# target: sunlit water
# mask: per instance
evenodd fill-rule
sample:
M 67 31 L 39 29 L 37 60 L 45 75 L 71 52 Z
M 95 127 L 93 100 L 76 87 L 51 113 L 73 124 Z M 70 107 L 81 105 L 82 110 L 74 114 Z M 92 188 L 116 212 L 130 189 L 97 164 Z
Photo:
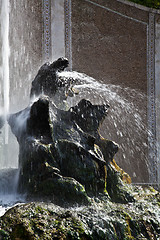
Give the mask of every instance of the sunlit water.
M 135 182 L 148 182 L 148 177 L 150 168 L 147 156 L 148 146 L 148 137 L 149 133 L 147 124 L 147 110 L 145 106 L 147 106 L 147 96 L 144 94 L 133 89 L 127 88 L 123 88 L 119 85 L 105 84 L 90 77 L 84 74 L 75 72 L 63 72 L 58 75 L 68 78 L 71 78 L 75 84 L 74 88 L 79 90 L 79 94 L 75 97 L 70 99 L 68 102 L 70 106 L 77 104 L 80 99 L 84 98 L 90 100 L 94 104 L 109 104 L 110 108 L 107 116 L 100 130 L 102 136 L 118 143 L 119 147 L 119 151 L 115 158 L 123 169 L 129 173 L 134 183 Z
M 4 214 L 4 213 L 9 207 L 14 205 L 18 201 L 23 198 L 17 194 L 17 184 L 18 182 L 19 170 L 15 168 L 18 167 L 18 145 L 15 138 L 11 132 L 8 124 L 7 123 L 7 117 L 9 113 L 10 101 L 9 65 L 10 48 L 9 45 L 9 19 L 10 11 L 9 0 L 1 0 L 0 3 L 1 8 L 0 17 L 1 49 L 1 62 L 2 64 L 0 70 L 0 117 L 4 116 L 3 117 L 5 121 L 4 127 L 0 131 L 0 190 L 0 216 Z
M 6 211 L 8 209 L 18 203 L 26 201 L 25 200 L 25 196 L 21 195 L 17 193 L 17 187 L 19 175 L 19 169 L 9 168 L 5 168 L 7 169 L 1 169 L 0 172 L 0 216 L 2 216 Z
M 9 110 L 9 85 L 10 87 L 9 80 L 9 0 L 2 0 L 1 7 L 1 14 L 0 18 L 1 22 L 1 30 L 2 48 L 2 72 L 3 86 L 3 90 L 4 116 L 6 120 Z M 8 144 L 8 124 L 5 124 L 4 128 L 5 130 L 5 144 Z
M 132 178 L 132 180 L 139 181 L 139 174 L 141 178 L 141 182 L 145 181 L 145 174 L 148 174 L 149 170 L 149 166 L 146 152 L 148 147 L 147 138 L 149 132 L 145 120 L 147 117 L 146 109 L 142 106 L 145 106 L 147 102 L 147 96 L 132 89 L 128 88 L 122 88 L 121 86 L 101 83 L 90 77 L 84 74 L 75 72 L 63 72 L 59 73 L 59 77 L 68 78 L 72 79 L 74 87 L 79 90 L 79 94 L 72 98 L 68 98 L 68 105 L 70 107 L 76 104 L 83 98 L 90 100 L 94 104 L 109 104 L 110 108 L 109 112 L 103 124 L 101 132 L 102 136 L 103 136 L 118 143 L 120 148 L 120 155 L 118 155 L 118 161 L 122 167 L 127 169 Z M 0 213 L 1 215 L 10 207 L 18 202 L 24 202 L 24 197 L 17 195 L 16 190 L 18 179 L 18 171 L 12 169 L 13 171 L 1 169 L 0 174 Z M 24 123 L 27 116 L 21 115 L 19 121 L 20 125 Z M 13 179 L 13 173 L 15 174 Z M 14 185 L 12 180 L 14 179 Z

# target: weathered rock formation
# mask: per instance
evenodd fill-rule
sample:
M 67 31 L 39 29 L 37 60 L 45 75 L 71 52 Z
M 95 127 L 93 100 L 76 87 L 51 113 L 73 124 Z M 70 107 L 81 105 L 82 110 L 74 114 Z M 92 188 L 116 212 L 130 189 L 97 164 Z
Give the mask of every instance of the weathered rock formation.
M 27 108 L 17 113 L 10 115 L 8 121 L 11 128 L 18 141 L 20 150 L 19 157 L 20 176 L 19 185 L 19 190 L 35 195 L 47 196 L 52 197 L 58 201 L 88 202 L 88 197 L 99 192 L 108 192 L 110 196 L 115 201 L 126 202 L 135 200 L 127 190 L 120 177 L 115 171 L 113 167 L 110 163 L 118 149 L 117 144 L 100 136 L 98 130 L 107 113 L 109 105 L 94 105 L 89 101 L 82 99 L 76 106 L 72 107 L 68 110 L 63 110 L 66 106 L 61 101 L 67 98 L 66 92 L 71 91 L 73 85 L 73 81 L 59 78 L 57 72 L 63 70 L 69 64 L 66 59 L 61 58 L 51 64 L 47 63 L 42 66 L 32 83 L 31 96 L 36 95 L 36 100 Z M 64 105 L 61 109 L 57 106 Z M 58 94 L 61 97 L 57 98 Z
M 92 198 L 92 203 L 88 206 L 84 206 L 72 208 L 65 208 L 48 202 L 28 203 L 22 205 L 16 206 L 8 211 L 0 220 L 0 239 L 13 239 L 34 240 L 38 239 L 43 240 L 61 239 L 74 240 L 104 240 L 108 239 L 117 240 L 158 240 L 160 235 L 160 221 L 159 217 L 160 211 L 159 205 L 160 201 L 160 194 L 152 188 L 135 187 L 131 189 L 136 201 L 135 203 L 121 204 L 116 204 L 112 202 L 104 195 L 100 195 L 96 198 Z
M 31 96 L 37 95 L 37 99 L 34 100 L 29 107 L 17 113 L 10 115 L 8 119 L 9 124 L 19 143 L 20 152 L 19 157 L 20 176 L 19 181 L 19 192 L 28 192 L 28 195 L 42 200 L 42 202 L 34 202 L 16 206 L 9 210 L 4 216 L 0 218 L 0 239 L 21 239 L 26 240 L 43 239 L 71 239 L 75 240 L 80 239 L 87 240 L 124 239 L 122 240 L 139 239 L 159 239 L 160 235 L 160 194 L 151 187 L 145 188 L 124 184 L 124 182 L 130 183 L 130 177 L 123 170 L 118 167 L 113 158 L 118 149 L 117 144 L 100 136 L 98 130 L 100 125 L 107 113 L 109 105 L 94 105 L 83 98 L 76 106 L 66 109 L 66 103 L 60 101 L 66 99 L 66 92 L 72 91 L 73 81 L 69 80 L 69 84 L 64 78 L 59 79 L 57 72 L 63 70 L 67 64 L 67 60 L 61 59 L 57 61 L 51 64 L 46 64 L 41 68 L 32 84 Z M 46 82 L 49 78 L 49 84 Z M 44 92 L 47 96 L 43 95 Z
M 53 99 L 55 104 L 60 108 L 65 108 L 65 106 L 64 102 L 67 98 L 69 96 L 73 96 L 76 92 L 75 93 L 73 86 L 74 84 L 73 79 L 64 80 L 66 79 L 58 77 L 57 73 L 63 71 L 68 65 L 69 64 L 67 59 L 65 58 L 59 58 L 58 60 L 50 64 L 51 63 L 45 63 L 39 70 L 35 78 L 32 82 L 31 90 L 30 94 L 30 98 L 33 99 L 40 96 L 41 95 L 46 95 Z

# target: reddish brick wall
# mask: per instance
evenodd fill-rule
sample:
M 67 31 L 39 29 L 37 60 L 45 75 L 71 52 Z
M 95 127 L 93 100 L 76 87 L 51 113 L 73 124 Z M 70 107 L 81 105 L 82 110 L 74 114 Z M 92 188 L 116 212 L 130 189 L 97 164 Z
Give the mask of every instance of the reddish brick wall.
M 145 92 L 147 91 L 147 50 L 147 25 L 132 20 L 92 4 L 83 0 L 72 0 L 72 46 L 73 68 L 75 70 L 81 71 L 106 83 L 118 84 L 141 90 Z M 128 15 L 137 19 L 139 15 L 144 15 L 144 21 L 147 21 L 147 13 L 145 16 L 143 11 L 138 11 L 134 9 L 134 15 L 129 7 L 121 4 L 117 5 L 117 1 L 93 1 L 99 3 L 124 14 L 128 11 Z M 110 2 L 110 4 L 104 4 L 104 2 Z
M 130 88 L 147 95 L 147 34 L 148 12 L 131 6 L 129 6 L 115 0 L 110 1 L 100 0 L 93 0 L 92 2 L 83 0 L 72 0 L 72 52 L 73 70 L 85 73 L 104 83 L 109 83 L 119 85 L 124 88 Z M 125 145 L 125 154 L 121 148 L 119 152 L 116 156 L 116 159 L 120 166 L 130 174 L 134 182 L 148 182 L 149 178 L 146 161 L 148 157 L 147 146 L 147 135 L 145 131 L 135 144 L 134 150 L 130 148 L 129 140 L 132 143 L 134 136 L 129 132 L 133 125 L 128 120 L 129 115 L 126 115 L 126 122 L 124 122 L 124 129 L 127 129 L 128 133 L 121 137 L 113 133 L 113 140 L 117 142 L 120 146 Z M 142 122 L 147 128 L 147 98 L 139 98 L 135 96 L 132 100 L 134 105 L 138 107 L 142 113 Z M 101 131 L 104 137 L 108 137 L 107 127 L 108 123 L 106 118 Z M 123 132 L 123 128 L 118 130 Z

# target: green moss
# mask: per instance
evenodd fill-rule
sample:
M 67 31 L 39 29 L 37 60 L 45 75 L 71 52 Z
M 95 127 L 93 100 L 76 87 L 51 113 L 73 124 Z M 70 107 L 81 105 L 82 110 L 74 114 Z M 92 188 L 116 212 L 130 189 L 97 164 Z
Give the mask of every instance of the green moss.
M 76 204 L 74 203 L 81 204 L 88 204 L 91 202 L 90 201 L 86 193 L 84 186 L 72 178 L 66 178 L 61 177 L 53 179 L 51 178 L 47 179 L 39 184 L 37 188 L 38 189 L 37 194 L 41 194 L 43 196 L 54 196 L 55 201 L 58 203 L 71 203 Z
M 134 202 L 135 200 L 132 194 L 127 186 L 127 184 L 124 184 L 122 180 L 121 181 L 120 173 L 114 169 L 112 165 L 110 164 L 108 164 L 107 175 L 107 188 L 106 188 L 108 192 L 110 197 L 111 197 L 112 201 L 119 203 L 121 203 Z
M 9 240 L 10 239 L 9 234 L 9 233 L 2 229 L 0 229 L 0 239 L 5 240 Z
M 40 206 L 39 205 L 36 207 L 35 208 L 36 213 L 40 213 L 43 214 L 44 213 L 44 209 Z
M 134 237 L 132 235 L 130 223 L 131 221 L 131 216 L 130 218 L 129 214 L 125 213 L 123 213 L 125 216 L 126 226 L 126 230 L 125 230 L 127 238 L 130 239 L 134 239 Z
M 129 0 L 129 1 L 139 4 L 146 6 L 150 8 L 153 8 L 160 9 L 160 0 Z
M 151 186 L 149 186 L 149 190 L 154 193 L 158 192 Z
M 63 234 L 66 238 L 67 239 L 84 239 L 86 238 L 82 238 L 86 235 L 85 232 L 84 228 L 81 221 L 74 217 L 71 213 L 72 212 L 66 211 L 67 212 L 63 213 L 59 216 L 57 218 L 54 222 L 54 225 L 57 230 L 57 231 L 56 235 L 58 232 L 59 236 Z
M 159 227 L 159 219 L 156 219 L 155 211 L 151 213 L 151 202 L 147 207 L 146 202 L 142 203 L 138 202 L 130 204 L 116 204 L 111 202 L 101 194 L 101 196 L 96 203 L 93 200 L 93 205 L 73 208 L 67 207 L 61 207 L 51 203 L 30 203 L 17 206 L 10 210 L 1 218 L 0 225 L 1 229 L 0 234 L 0 239 L 12 239 L 35 240 L 37 239 L 42 240 L 62 239 L 71 240 L 87 240 L 100 239 L 98 240 L 109 239 L 117 240 L 120 239 L 126 240 L 139 239 L 157 239 L 160 230 Z M 145 211 L 145 209 L 149 209 L 150 211 Z M 1 238 L 3 234 L 4 238 Z

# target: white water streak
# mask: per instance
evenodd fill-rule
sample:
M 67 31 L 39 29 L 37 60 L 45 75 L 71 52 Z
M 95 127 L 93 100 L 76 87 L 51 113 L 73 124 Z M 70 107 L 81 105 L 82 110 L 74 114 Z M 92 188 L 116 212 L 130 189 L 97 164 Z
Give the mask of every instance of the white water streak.
M 9 80 L 9 0 L 2 0 L 1 13 L 1 29 L 2 47 L 2 68 L 3 86 L 4 104 L 4 114 L 6 120 L 9 110 L 9 85 L 10 87 Z M 5 124 L 5 144 L 8 144 L 8 124 Z

